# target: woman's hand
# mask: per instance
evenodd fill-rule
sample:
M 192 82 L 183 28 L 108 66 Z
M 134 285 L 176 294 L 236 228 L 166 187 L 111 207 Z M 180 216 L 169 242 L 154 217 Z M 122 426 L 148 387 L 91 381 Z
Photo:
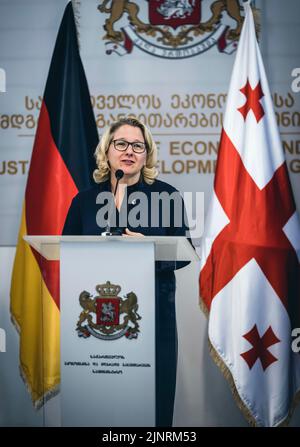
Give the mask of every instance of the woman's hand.
M 140 237 L 145 237 L 142 233 L 130 231 L 127 227 L 125 230 L 125 234 L 123 234 L 123 236 Z

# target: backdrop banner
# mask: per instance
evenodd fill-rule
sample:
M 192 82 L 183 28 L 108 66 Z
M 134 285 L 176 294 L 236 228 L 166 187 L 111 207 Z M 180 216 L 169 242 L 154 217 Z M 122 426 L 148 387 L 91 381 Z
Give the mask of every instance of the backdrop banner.
M 74 0 L 73 5 L 75 12 L 81 54 L 89 87 L 99 135 L 114 120 L 129 114 L 143 120 L 153 133 L 158 146 L 160 178 L 172 184 L 182 192 L 204 192 L 206 210 L 210 199 L 228 86 L 244 12 L 237 0 L 227 1 L 200 0 L 175 3 L 167 0 L 85 0 Z M 18 0 L 0 4 L 1 45 L 0 54 L 0 68 L 6 73 L 6 93 L 0 93 L 0 214 L 1 224 L 0 245 L 15 245 L 19 226 L 23 196 L 44 87 L 57 32 L 66 1 L 51 1 L 44 5 L 34 0 L 20 13 Z M 290 0 L 283 14 L 281 2 L 252 2 L 259 10 L 255 17 L 260 17 L 259 41 L 268 76 L 276 114 L 297 205 L 300 207 L 300 139 L 300 98 L 296 70 L 299 65 L 299 5 L 297 1 Z

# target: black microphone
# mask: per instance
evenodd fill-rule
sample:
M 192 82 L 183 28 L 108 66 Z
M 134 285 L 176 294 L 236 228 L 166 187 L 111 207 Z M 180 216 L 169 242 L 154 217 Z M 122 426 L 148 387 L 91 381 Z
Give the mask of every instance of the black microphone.
M 121 231 L 119 230 L 112 232 L 110 230 L 110 220 L 113 207 L 114 204 L 119 182 L 123 177 L 124 175 L 124 171 L 120 169 L 119 169 L 115 172 L 115 176 L 117 180 L 113 195 L 114 196 L 108 214 L 108 219 L 106 228 L 105 232 L 102 232 L 101 235 L 104 236 L 121 235 Z
M 119 180 L 123 178 L 124 174 L 124 171 L 120 169 L 119 169 L 115 172 L 115 176 L 117 180 L 114 192 L 114 197 L 116 196 L 117 188 L 118 188 Z

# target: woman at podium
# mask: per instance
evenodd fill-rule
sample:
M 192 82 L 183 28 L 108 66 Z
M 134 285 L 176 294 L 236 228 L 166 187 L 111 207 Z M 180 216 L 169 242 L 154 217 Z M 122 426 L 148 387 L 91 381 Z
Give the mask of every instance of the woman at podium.
M 186 223 L 183 201 L 178 191 L 171 185 L 157 179 L 157 148 L 150 132 L 144 124 L 134 118 L 124 118 L 112 124 L 104 133 L 95 151 L 97 168 L 94 172 L 95 187 L 79 192 L 72 201 L 63 230 L 63 235 L 119 235 L 124 237 L 165 236 L 188 236 L 188 227 Z M 176 380 L 177 350 L 177 339 L 175 305 L 175 269 L 185 266 L 188 262 L 175 263 L 171 262 L 156 262 L 156 422 L 157 426 L 171 426 L 172 422 Z

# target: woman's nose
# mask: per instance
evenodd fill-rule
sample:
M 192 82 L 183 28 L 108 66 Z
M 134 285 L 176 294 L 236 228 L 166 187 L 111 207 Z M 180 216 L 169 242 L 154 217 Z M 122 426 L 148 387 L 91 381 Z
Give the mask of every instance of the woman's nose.
M 132 144 L 131 146 L 130 142 L 125 152 L 130 155 L 133 155 L 134 152 L 132 148 Z

